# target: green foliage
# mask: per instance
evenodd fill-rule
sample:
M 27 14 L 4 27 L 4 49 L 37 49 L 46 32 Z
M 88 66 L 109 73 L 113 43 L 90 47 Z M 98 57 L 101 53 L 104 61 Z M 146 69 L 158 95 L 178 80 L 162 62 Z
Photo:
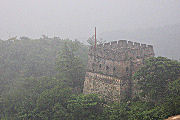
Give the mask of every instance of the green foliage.
M 73 51 L 74 57 L 78 56 L 78 60 L 82 60 L 81 61 L 80 65 L 87 63 L 87 48 L 88 47 L 77 41 L 63 40 L 57 37 L 51 38 L 44 36 L 42 38 L 34 40 L 26 37 L 21 37 L 20 40 L 16 39 L 17 40 L 4 41 L 0 42 L 0 50 L 1 48 L 0 57 L 0 119 L 47 119 L 52 119 L 67 118 L 67 113 L 66 108 L 68 99 L 72 94 L 72 89 L 63 81 L 72 81 L 72 79 L 69 79 L 64 73 L 59 77 L 56 76 L 58 72 L 56 70 L 56 57 L 58 52 L 63 51 L 66 43 L 70 46 L 76 44 L 78 45 L 78 49 Z M 80 90 L 82 87 L 83 77 L 76 77 L 81 78 L 82 82 L 76 80 L 76 81 Z M 85 65 L 81 70 L 81 76 L 85 76 Z M 63 113 L 60 115 L 57 113 Z
M 121 102 L 123 103 L 115 103 L 108 105 L 107 104 L 104 110 L 103 117 L 102 116 L 103 120 L 127 120 L 128 118 L 128 104 L 124 102 L 125 103 Z
M 61 86 L 57 86 L 53 88 L 54 89 L 44 91 L 38 98 L 36 102 L 36 106 L 35 110 L 36 116 L 38 119 L 43 119 L 41 120 L 47 119 L 51 119 L 55 118 L 59 116 L 64 117 L 66 117 L 66 113 L 65 115 L 66 110 L 65 108 L 67 103 L 65 102 L 70 98 L 71 94 L 71 89 L 67 88 L 69 87 Z M 61 115 L 58 115 L 58 113 L 61 113 Z
M 139 81 L 138 82 L 138 83 L 141 93 L 140 92 L 141 97 L 142 97 L 148 101 L 150 101 L 156 103 L 162 102 L 166 95 L 168 95 L 170 91 L 168 89 L 169 84 L 178 78 L 178 76 L 180 73 L 180 63 L 176 61 L 171 60 L 163 57 L 158 57 L 156 58 L 151 58 L 145 61 L 145 65 L 135 74 L 134 78 Z
M 33 111 L 36 107 L 37 100 L 38 98 L 43 92 L 45 90 L 51 89 L 55 87 L 55 85 L 59 85 L 57 84 L 57 80 L 53 78 L 49 78 L 45 77 L 39 78 L 37 79 L 32 77 L 27 79 L 21 80 L 21 83 L 18 83 L 18 88 L 14 89 L 9 91 L 9 94 L 4 95 L 2 99 L 2 106 L 4 117 L 8 112 L 8 116 L 10 116 L 10 115 L 22 118 L 28 118 L 34 116 Z
M 129 120 L 157 120 L 162 119 L 164 118 L 162 108 L 159 106 L 155 106 L 151 103 L 138 101 L 136 102 L 132 102 L 132 103 L 129 107 L 130 110 L 128 112 L 129 114 L 128 118 L 129 116 Z
M 82 64 L 86 65 L 87 63 L 87 55 L 88 49 L 86 45 L 84 45 L 78 41 L 72 41 L 68 39 L 60 39 L 59 37 L 49 38 L 46 36 L 41 37 L 43 38 L 37 39 L 31 39 L 27 37 L 20 37 L 20 39 L 13 40 L 3 41 L 0 42 L 0 94 L 4 94 L 8 93 L 9 89 L 15 88 L 14 87 L 14 83 L 19 82 L 21 78 L 49 76 L 47 77 L 55 76 L 57 75 L 56 64 L 55 64 L 57 59 L 56 58 L 59 52 L 63 50 L 64 48 L 64 44 L 66 43 L 75 44 L 75 42 L 78 46 L 78 49 L 75 54 L 75 56 L 78 56 L 81 60 Z
M 60 76 L 61 78 L 63 74 L 65 78 L 66 78 L 64 82 L 68 85 L 74 88 L 80 88 L 82 92 L 82 87 L 84 82 L 85 74 L 85 66 L 83 62 L 77 54 L 78 49 L 79 49 L 81 44 L 79 42 L 75 41 L 76 42 L 70 41 L 67 42 L 66 41 L 61 51 L 60 52 L 59 56 L 56 63 L 58 71 L 59 71 Z
M 173 96 L 169 97 L 170 96 L 166 97 L 165 101 L 164 102 L 161 106 L 162 110 L 163 108 L 164 116 L 166 116 L 166 118 L 170 116 L 176 115 L 180 114 L 180 96 Z
M 163 57 L 158 57 L 156 58 L 151 58 L 147 60 L 146 61 L 144 67 L 143 67 L 135 74 L 134 78 L 138 81 L 139 89 L 139 95 L 140 99 L 138 102 L 134 102 L 130 107 L 130 119 L 145 119 L 149 120 L 150 119 L 162 119 L 175 115 L 180 114 L 180 81 L 179 77 L 180 73 L 180 64 L 178 61 L 174 61 Z M 149 102 L 151 102 L 151 104 L 149 107 Z
M 98 116 L 99 115 L 102 113 L 103 108 L 102 104 L 103 106 L 104 101 L 97 96 L 98 95 L 91 94 L 89 95 L 81 95 L 72 97 L 72 99 L 68 101 L 68 107 L 67 105 L 68 110 L 72 115 L 72 119 L 75 120 L 95 120 Z
M 168 86 L 170 93 L 171 91 L 171 95 L 178 96 L 180 96 L 180 78 L 178 78 L 178 79 L 169 83 L 169 88 Z

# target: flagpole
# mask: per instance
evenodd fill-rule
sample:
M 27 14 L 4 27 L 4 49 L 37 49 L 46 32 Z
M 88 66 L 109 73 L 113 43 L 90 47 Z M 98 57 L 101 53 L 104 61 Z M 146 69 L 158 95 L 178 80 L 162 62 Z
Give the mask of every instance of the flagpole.
M 96 26 L 95 29 L 95 44 L 94 48 L 96 49 Z

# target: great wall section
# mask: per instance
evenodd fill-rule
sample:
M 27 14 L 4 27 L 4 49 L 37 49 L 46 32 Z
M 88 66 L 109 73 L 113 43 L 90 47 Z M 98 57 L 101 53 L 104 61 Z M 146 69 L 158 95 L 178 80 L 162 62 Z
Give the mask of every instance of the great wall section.
M 108 43 L 98 45 L 95 49 L 92 45 L 89 49 L 88 58 L 88 65 L 85 79 L 83 92 L 84 94 L 95 93 L 100 95 L 109 101 L 117 101 L 125 98 L 126 97 L 130 97 L 135 94 L 135 86 L 131 78 L 134 73 L 144 64 L 145 59 L 150 57 L 154 57 L 154 53 L 153 46 L 124 40 L 118 40 L 120 41 L 115 41 Z

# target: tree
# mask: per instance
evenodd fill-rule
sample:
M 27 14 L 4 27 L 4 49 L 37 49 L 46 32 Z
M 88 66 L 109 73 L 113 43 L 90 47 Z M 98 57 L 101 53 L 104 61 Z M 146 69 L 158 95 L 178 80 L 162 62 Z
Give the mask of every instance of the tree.
M 95 44 L 95 35 L 93 35 L 93 36 L 88 38 L 87 42 L 92 46 L 96 45 Z M 98 46 L 98 44 L 102 44 L 106 42 L 106 41 L 101 38 L 96 40 L 97 44 Z
M 132 102 L 130 106 L 129 107 L 128 116 L 128 120 L 160 120 L 165 118 L 164 112 L 161 106 L 155 106 L 153 103 L 141 101 L 135 101 L 137 102 Z
M 54 120 L 62 118 L 67 120 L 69 115 L 67 111 L 67 102 L 72 94 L 72 86 L 74 91 L 76 89 L 82 89 L 85 72 L 85 65 L 87 62 L 87 54 L 88 50 L 86 45 L 84 45 L 78 41 L 72 41 L 68 39 L 53 38 L 49 38 L 46 36 L 41 37 L 43 38 L 37 39 L 32 39 L 25 37 L 20 37 L 18 41 L 18 39 L 13 38 L 8 41 L 0 41 L 0 48 L 2 48 L 0 54 L 0 119 L 11 119 L 15 120 L 28 119 L 50 119 Z M 59 58 L 63 58 L 63 60 L 71 60 L 64 62 L 71 66 L 67 67 L 69 71 L 59 71 L 61 74 L 59 78 L 56 76 L 58 72 L 55 68 L 56 66 L 55 62 L 56 60 L 57 54 L 60 50 Z M 66 84 L 62 81 L 68 82 L 74 84 Z M 62 63 L 60 68 L 64 69 Z M 64 53 L 70 53 L 68 54 L 62 54 Z
M 93 94 L 88 94 L 90 95 L 85 95 L 73 96 L 68 102 L 67 108 L 69 112 L 70 112 L 72 117 L 71 119 L 74 120 L 95 120 L 102 114 L 103 110 L 103 106 L 104 100 L 99 98 L 97 95 Z
M 70 42 L 65 42 L 64 46 L 63 46 L 62 50 L 61 50 L 57 60 L 57 68 L 59 72 L 61 77 L 64 76 L 64 79 L 65 83 L 66 83 L 73 88 L 77 89 L 81 89 L 82 90 L 85 74 L 85 66 L 80 58 L 76 53 L 78 50 L 80 46 L 79 42 L 78 42 L 68 41 Z
M 36 119 L 42 119 L 40 120 L 49 119 L 58 119 L 58 117 L 62 117 L 60 118 L 65 119 L 67 116 L 67 112 L 66 108 L 67 102 L 70 98 L 72 94 L 71 91 L 71 89 L 65 85 L 61 84 L 60 84 L 49 90 L 46 90 L 40 94 L 37 100 L 36 104 L 36 108 L 34 110 L 34 116 L 36 116 Z
M 145 65 L 134 75 L 135 81 L 136 79 L 140 90 L 140 94 L 141 98 L 145 99 L 146 101 L 150 101 L 156 103 L 161 103 L 168 94 L 172 93 L 168 88 L 169 85 L 177 79 L 180 73 L 180 63 L 177 61 L 171 60 L 163 57 L 159 57 L 155 58 L 151 58 L 145 61 Z
M 110 104 L 106 105 L 106 107 L 104 109 L 103 116 L 103 120 L 128 120 L 128 104 L 124 102 L 118 103 L 113 102 L 115 103 L 108 105 Z
M 169 91 L 170 91 L 168 95 L 166 95 L 164 103 L 162 105 L 163 109 L 164 107 L 164 112 L 167 117 L 169 116 L 176 115 L 180 114 L 180 78 L 178 78 L 178 79 L 170 83 L 168 87 Z

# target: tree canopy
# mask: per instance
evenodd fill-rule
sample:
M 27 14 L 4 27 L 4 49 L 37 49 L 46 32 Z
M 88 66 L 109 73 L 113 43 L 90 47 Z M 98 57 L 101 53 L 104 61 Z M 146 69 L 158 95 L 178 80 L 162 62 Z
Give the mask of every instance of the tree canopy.
M 171 92 L 169 88 L 172 84 L 176 85 L 174 83 L 180 76 L 180 63 L 177 61 L 171 60 L 167 58 L 162 57 L 159 57 L 155 58 L 151 58 L 145 61 L 145 65 L 134 75 L 134 77 L 137 81 L 140 91 L 140 96 L 149 101 L 151 101 L 155 103 L 159 103 L 161 101 Z M 172 86 L 175 87 L 177 86 Z M 173 89 L 172 87 L 171 89 Z

